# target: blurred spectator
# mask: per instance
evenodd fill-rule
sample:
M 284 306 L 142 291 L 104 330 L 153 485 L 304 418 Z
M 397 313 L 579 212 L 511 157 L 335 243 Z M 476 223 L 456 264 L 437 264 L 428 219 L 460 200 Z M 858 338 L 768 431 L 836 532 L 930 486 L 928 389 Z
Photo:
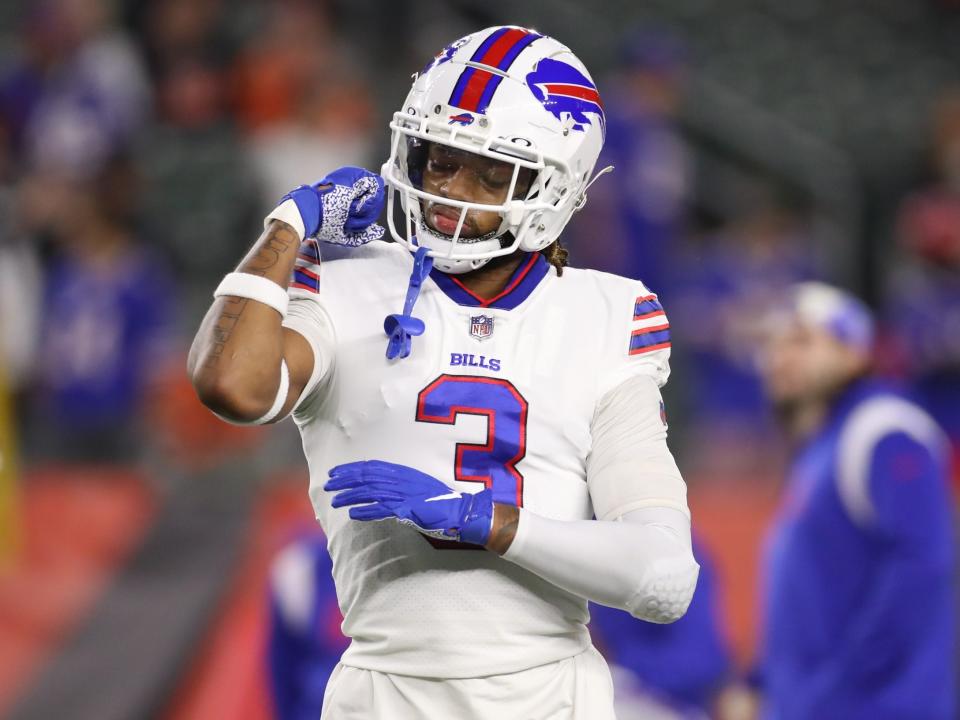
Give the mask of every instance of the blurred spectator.
M 131 4 L 128 13 L 130 23 L 138 34 L 148 68 L 153 78 L 160 82 L 172 66 L 185 61 L 201 61 L 218 68 L 225 68 L 230 63 L 233 47 L 227 35 L 223 0 L 144 0 Z
M 315 181 L 331 169 L 345 165 L 370 165 L 374 138 L 371 133 L 373 108 L 369 89 L 356 70 L 352 69 L 329 33 L 328 20 L 319 5 L 301 0 L 286 0 L 270 6 L 270 13 L 255 41 L 239 58 L 235 70 L 235 101 L 239 123 L 246 132 L 264 209 L 271 207 L 292 186 Z
M 948 494 L 946 442 L 941 430 L 923 410 L 870 377 L 873 324 L 866 307 L 852 296 L 819 283 L 805 283 L 795 287 L 767 347 L 764 366 L 767 390 L 796 448 L 779 514 L 773 525 L 766 552 L 765 615 L 760 674 L 765 716 L 779 720 L 833 718 L 875 720 L 899 718 L 948 720 L 956 717 L 954 543 Z
M 692 174 L 691 160 L 686 145 L 675 125 L 686 73 L 686 50 L 679 41 L 667 33 L 642 32 L 630 35 L 624 45 L 619 75 L 600 87 L 605 104 L 606 140 L 597 168 L 614 165 L 614 173 L 598 182 L 590 192 L 590 198 L 577 225 L 573 249 L 576 264 L 639 279 L 664 298 L 669 298 L 667 267 L 672 249 L 685 225 Z
M 716 695 L 730 678 L 732 670 L 730 652 L 720 626 L 717 581 L 712 561 L 702 544 L 694 540 L 694 552 L 701 569 L 694 598 L 685 616 L 675 623 L 662 625 L 639 621 L 625 612 L 594 604 L 590 606 L 591 619 L 590 628 L 595 643 L 612 667 L 616 689 L 617 718 L 651 718 L 651 705 L 659 706 L 658 711 L 664 718 L 705 718 L 710 716 Z
M 25 22 L 21 57 L 0 82 L 0 116 L 8 129 L 10 142 L 22 162 L 35 169 L 63 171 L 79 178 L 87 177 L 115 152 L 126 147 L 145 119 L 149 104 L 149 88 L 137 54 L 127 37 L 111 24 L 106 4 L 98 0 L 47 0 L 30 6 Z
M 920 400 L 946 430 L 960 460 L 960 88 L 943 95 L 936 112 L 933 147 L 934 180 L 930 185 L 914 193 L 902 204 L 898 224 L 901 259 L 893 265 L 886 311 L 894 334 L 894 344 L 888 348 L 889 354 L 898 359 L 899 370 L 908 372 L 914 379 Z
M 187 57 L 171 63 L 160 80 L 157 89 L 159 105 L 159 120 L 165 124 L 185 131 L 196 130 L 201 131 L 225 122 L 225 103 L 222 87 L 224 79 L 222 71 L 216 66 L 205 62 L 200 59 Z
M 270 12 L 263 27 L 238 59 L 235 69 L 235 95 L 237 116 L 240 125 L 246 132 L 253 132 L 290 119 L 296 115 L 301 104 L 303 88 L 312 87 L 318 82 L 326 83 L 333 79 L 327 71 L 332 62 L 331 50 L 335 45 L 321 4 L 305 0 L 282 0 L 269 5 Z
M 332 68 L 298 90 L 295 111 L 291 117 L 263 128 L 251 137 L 249 145 L 260 185 L 263 205 L 267 209 L 291 188 L 301 184 L 312 183 L 337 167 L 357 165 L 378 171 L 378 167 L 370 166 L 373 160 L 372 105 L 367 87 L 358 77 Z
M 699 439 L 696 452 L 715 472 L 733 462 L 739 470 L 751 468 L 769 452 L 769 446 L 755 441 L 759 437 L 771 437 L 772 425 L 755 359 L 763 321 L 772 301 L 781 295 L 784 287 L 810 276 L 812 269 L 811 243 L 803 217 L 769 196 L 767 189 L 758 189 L 745 204 L 739 217 L 717 232 L 688 240 L 675 252 L 673 298 L 668 307 L 678 347 L 682 352 L 686 413 Z
M 5 377 L 5 386 L 15 395 L 26 385 L 32 375 L 39 334 L 40 316 L 42 308 L 42 281 L 40 261 L 34 245 L 26 240 L 15 225 L 14 192 L 11 188 L 0 185 L 0 366 Z
M 162 261 L 140 244 L 132 225 L 136 206 L 137 178 L 133 167 L 125 157 L 115 157 L 103 169 L 92 184 L 65 184 L 58 189 L 56 211 L 46 218 L 59 251 L 46 270 L 42 337 L 37 367 L 38 395 L 33 415 L 33 451 L 62 458 L 125 460 L 136 453 L 138 422 L 158 372 L 168 369 L 176 298 L 171 281 Z M 43 193 L 46 187 L 34 187 L 31 191 Z
M 290 543 L 272 563 L 270 577 L 270 609 L 268 645 L 268 659 L 271 695 L 277 720 L 315 720 L 319 718 L 327 682 L 349 642 L 339 629 L 342 621 L 332 577 L 332 562 L 327 551 L 325 536 L 314 530 Z
M 199 291 L 247 244 L 250 230 L 258 224 L 260 209 L 256 204 L 249 162 L 242 143 L 227 112 L 223 72 L 213 64 L 194 58 L 187 58 L 167 69 L 157 89 L 161 120 L 146 133 L 141 143 L 138 159 L 151 192 L 144 198 L 146 227 L 171 254 L 186 280 L 187 288 Z

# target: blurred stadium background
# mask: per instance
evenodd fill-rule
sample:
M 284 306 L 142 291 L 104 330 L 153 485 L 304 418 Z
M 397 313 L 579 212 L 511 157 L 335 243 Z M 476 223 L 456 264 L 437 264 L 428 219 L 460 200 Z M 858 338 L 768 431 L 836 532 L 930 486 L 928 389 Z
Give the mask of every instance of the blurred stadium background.
M 269 718 L 266 665 L 269 566 L 287 541 L 313 532 L 305 465 L 292 422 L 266 431 L 228 428 L 199 406 L 184 374 L 185 352 L 215 285 L 257 235 L 262 217 L 285 191 L 347 163 L 377 169 L 386 153 L 387 119 L 407 93 L 409 77 L 450 40 L 486 26 L 509 23 L 533 26 L 569 44 L 591 69 L 606 102 L 609 124 L 606 160 L 618 170 L 599 182 L 565 236 L 575 263 L 639 277 L 661 295 L 674 329 L 674 379 L 667 389 L 673 446 L 688 482 L 697 539 L 715 567 L 716 619 L 735 674 L 750 668 L 757 632 L 757 562 L 783 469 L 784 449 L 758 380 L 754 356 L 765 307 L 793 279 L 820 278 L 857 291 L 882 321 L 878 360 L 884 373 L 910 384 L 960 447 L 960 4 L 954 0 L 806 0 L 652 0 L 629 2 L 418 0 L 233 0 L 45 0 L 0 3 L 0 715 L 15 718 Z

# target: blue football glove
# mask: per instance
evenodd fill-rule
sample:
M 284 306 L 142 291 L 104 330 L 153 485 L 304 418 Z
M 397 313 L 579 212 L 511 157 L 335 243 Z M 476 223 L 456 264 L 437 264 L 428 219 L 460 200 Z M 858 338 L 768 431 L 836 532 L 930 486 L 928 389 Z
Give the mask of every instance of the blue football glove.
M 288 199 L 293 199 L 300 213 L 307 238 L 314 237 L 324 242 L 354 247 L 382 238 L 385 228 L 375 223 L 381 212 L 385 198 L 384 181 L 380 176 L 363 169 L 349 166 L 337 169 L 313 185 L 301 185 L 283 197 L 281 203 Z
M 379 461 L 360 461 L 337 466 L 330 470 L 330 478 L 323 489 L 336 492 L 331 504 L 335 508 L 350 506 L 349 517 L 363 521 L 396 518 L 399 522 L 413 526 L 425 534 L 442 539 L 450 539 L 485 546 L 490 534 L 494 509 L 491 489 L 486 489 L 476 494 L 460 493 L 433 477 L 407 466 Z

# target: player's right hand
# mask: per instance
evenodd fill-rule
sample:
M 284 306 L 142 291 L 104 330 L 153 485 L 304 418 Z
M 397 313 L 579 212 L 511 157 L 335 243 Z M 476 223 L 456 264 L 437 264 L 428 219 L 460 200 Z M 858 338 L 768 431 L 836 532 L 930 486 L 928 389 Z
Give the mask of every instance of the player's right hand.
M 324 490 L 335 492 L 331 505 L 335 508 L 350 506 L 349 518 L 361 521 L 373 521 L 394 518 L 404 524 L 412 525 L 422 533 L 444 539 L 451 539 L 483 546 L 488 542 L 493 520 L 494 506 L 491 490 L 486 489 L 474 494 L 459 492 L 438 479 L 411 467 L 377 460 L 346 463 L 331 469 Z
M 349 246 L 358 246 L 382 238 L 385 229 L 375 222 L 383 207 L 385 198 L 384 181 L 380 176 L 361 168 L 347 166 L 337 169 L 313 185 L 301 185 L 283 197 L 281 203 L 289 199 L 295 202 L 303 221 L 305 238 L 315 237 L 319 240 L 334 244 Z

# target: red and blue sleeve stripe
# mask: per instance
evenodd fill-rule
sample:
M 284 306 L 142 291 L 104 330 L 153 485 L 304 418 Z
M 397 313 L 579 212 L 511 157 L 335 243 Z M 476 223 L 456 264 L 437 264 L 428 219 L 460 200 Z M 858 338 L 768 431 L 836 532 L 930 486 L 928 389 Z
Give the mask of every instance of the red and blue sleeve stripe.
M 664 324 L 652 327 L 635 330 L 631 335 L 628 355 L 634 355 L 641 354 L 667 348 L 671 345 L 670 341 L 669 324 L 664 322 Z
M 652 295 L 641 296 L 636 299 L 633 320 L 636 321 L 658 316 L 665 315 L 662 305 L 659 302 L 656 295 Z
M 541 36 L 528 30 L 517 28 L 500 28 L 492 33 L 478 48 L 471 57 L 471 62 L 491 67 L 506 72 L 522 51 Z M 454 88 L 449 101 L 450 105 L 472 112 L 484 113 L 492 100 L 493 95 L 504 77 L 489 71 L 471 66 L 463 71 Z
M 306 240 L 301 245 L 298 252 L 298 258 L 314 264 L 319 264 L 320 260 L 319 248 L 316 240 Z
M 669 323 L 662 306 L 654 293 L 636 297 L 633 315 L 633 321 L 649 321 L 646 326 L 635 330 L 631 334 L 628 351 L 629 355 L 636 355 L 663 349 L 670 347 Z
M 302 267 L 295 267 L 293 277 L 290 287 L 297 288 L 310 291 L 315 293 L 319 293 L 319 276 L 309 269 Z
M 311 291 L 315 293 L 319 292 L 319 274 L 320 253 L 317 241 L 309 239 L 300 244 L 291 280 L 290 287 Z

